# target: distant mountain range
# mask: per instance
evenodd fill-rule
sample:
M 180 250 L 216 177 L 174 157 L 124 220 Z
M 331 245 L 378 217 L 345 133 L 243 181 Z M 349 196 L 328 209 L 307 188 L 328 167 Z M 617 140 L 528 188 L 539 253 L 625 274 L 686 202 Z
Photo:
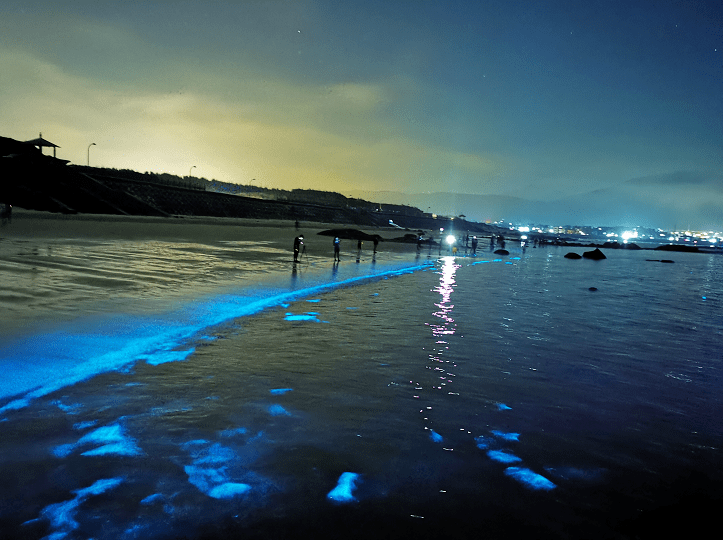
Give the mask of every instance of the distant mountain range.
M 464 194 L 447 192 L 408 194 L 390 191 L 371 191 L 355 190 L 348 195 L 372 201 L 384 201 L 395 204 L 403 204 L 416 207 L 426 212 L 452 216 L 465 215 L 467 220 L 490 223 L 502 220 L 516 224 L 578 225 L 599 226 L 641 226 L 655 228 L 661 221 L 658 210 L 640 200 L 628 199 L 618 191 L 608 189 L 593 191 L 551 201 L 535 201 L 513 196 Z

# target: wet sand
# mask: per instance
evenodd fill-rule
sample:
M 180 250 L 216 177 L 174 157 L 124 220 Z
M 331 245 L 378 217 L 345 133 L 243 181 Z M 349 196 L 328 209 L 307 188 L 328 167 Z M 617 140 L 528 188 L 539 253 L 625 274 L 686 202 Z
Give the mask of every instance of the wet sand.
M 207 243 L 222 241 L 266 241 L 289 245 L 290 251 L 296 234 L 304 234 L 307 249 L 317 254 L 333 255 L 332 238 L 317 235 L 324 230 L 349 228 L 361 230 L 370 234 L 378 234 L 385 240 L 397 239 L 411 232 L 416 232 L 389 227 L 362 227 L 350 224 L 300 221 L 298 230 L 293 221 L 234 218 L 194 217 L 182 216 L 170 218 L 162 217 L 128 216 L 93 214 L 77 214 L 71 215 L 32 211 L 19 209 L 13 211 L 13 221 L 0 229 L 0 238 L 51 238 L 55 239 L 70 238 L 142 240 L 147 239 Z M 416 246 L 397 242 L 381 242 L 378 250 L 395 251 L 412 251 Z M 344 240 L 344 250 L 356 249 L 356 242 Z M 363 250 L 371 249 L 371 242 L 365 242 Z

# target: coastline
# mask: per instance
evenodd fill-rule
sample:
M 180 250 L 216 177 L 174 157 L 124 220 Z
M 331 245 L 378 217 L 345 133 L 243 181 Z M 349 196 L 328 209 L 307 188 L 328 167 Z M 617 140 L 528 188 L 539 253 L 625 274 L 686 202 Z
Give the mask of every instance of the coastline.
M 278 231 L 271 235 L 274 239 L 283 235 L 288 237 L 289 245 L 298 233 L 313 237 L 320 231 L 342 227 L 370 231 L 380 235 L 387 241 L 403 236 L 405 231 L 396 228 L 310 221 L 300 221 L 297 230 L 295 221 L 280 219 L 241 218 L 200 216 L 175 216 L 171 217 L 118 215 L 110 214 L 63 214 L 21 209 L 13 211 L 12 222 L 0 229 L 0 238 L 45 237 L 51 238 L 74 237 L 96 238 L 101 237 L 133 239 L 189 238 L 208 241 L 240 239 L 239 237 L 259 238 L 269 234 L 269 230 Z M 320 238 L 325 243 L 329 243 L 328 238 Z

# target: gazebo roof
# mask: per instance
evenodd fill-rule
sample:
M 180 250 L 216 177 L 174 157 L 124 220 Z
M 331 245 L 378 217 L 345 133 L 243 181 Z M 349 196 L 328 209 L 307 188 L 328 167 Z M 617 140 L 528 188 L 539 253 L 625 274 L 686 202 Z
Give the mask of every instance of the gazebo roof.
M 34 146 L 43 147 L 47 147 L 60 148 L 59 146 L 43 138 L 42 139 L 42 132 L 39 137 L 35 139 L 31 140 L 25 142 Z

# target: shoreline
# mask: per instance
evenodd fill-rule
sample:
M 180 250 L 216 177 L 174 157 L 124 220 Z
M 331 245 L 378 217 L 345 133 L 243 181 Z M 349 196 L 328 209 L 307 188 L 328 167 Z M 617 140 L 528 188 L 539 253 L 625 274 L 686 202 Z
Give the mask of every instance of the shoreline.
M 255 239 L 266 237 L 278 240 L 283 236 L 288 236 L 289 245 L 297 234 L 305 234 L 307 241 L 321 231 L 342 228 L 351 228 L 363 231 L 371 231 L 383 237 L 382 244 L 390 245 L 400 243 L 394 240 L 411 232 L 391 227 L 361 226 L 354 224 L 335 223 L 299 220 L 297 229 L 295 221 L 282 219 L 240 218 L 200 216 L 178 216 L 168 217 L 101 214 L 61 214 L 19 209 L 13 211 L 12 222 L 0 227 L 0 242 L 4 238 L 66 238 L 70 237 L 94 239 L 101 238 L 134 240 L 141 239 L 193 239 L 201 242 Z M 331 242 L 327 237 L 320 237 L 319 243 Z

